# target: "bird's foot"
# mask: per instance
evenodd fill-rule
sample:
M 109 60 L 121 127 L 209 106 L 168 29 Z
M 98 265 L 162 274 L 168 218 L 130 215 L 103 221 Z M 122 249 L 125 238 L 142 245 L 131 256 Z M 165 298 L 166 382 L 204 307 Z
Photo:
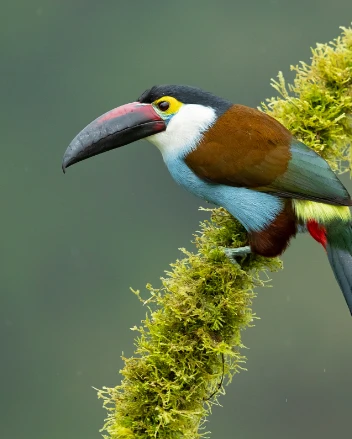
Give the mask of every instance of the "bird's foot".
M 251 253 L 251 249 L 250 246 L 243 246 L 245 247 L 231 248 L 224 248 L 222 249 L 232 264 L 239 265 L 237 259 L 238 259 Z

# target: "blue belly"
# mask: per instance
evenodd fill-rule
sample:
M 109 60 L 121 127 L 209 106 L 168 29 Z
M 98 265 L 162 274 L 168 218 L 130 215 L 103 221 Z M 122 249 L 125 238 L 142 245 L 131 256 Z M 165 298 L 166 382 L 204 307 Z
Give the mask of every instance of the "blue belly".
M 265 228 L 277 215 L 283 209 L 283 200 L 276 196 L 244 188 L 234 187 L 218 184 L 213 184 L 202 180 L 193 173 L 187 166 L 182 158 L 176 157 L 163 157 L 169 171 L 176 182 L 195 195 L 218 206 L 223 207 L 239 220 L 248 231 L 259 231 Z

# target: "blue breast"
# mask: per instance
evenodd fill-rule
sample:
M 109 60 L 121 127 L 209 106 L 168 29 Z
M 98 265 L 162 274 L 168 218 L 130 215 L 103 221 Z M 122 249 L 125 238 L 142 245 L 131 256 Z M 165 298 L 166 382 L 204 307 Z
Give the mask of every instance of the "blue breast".
M 283 201 L 279 197 L 264 193 L 254 191 L 249 189 L 218 184 L 214 184 L 202 180 L 187 166 L 182 157 L 164 155 L 164 160 L 167 167 L 172 176 L 177 183 L 193 194 L 214 204 L 223 207 L 239 220 L 248 231 L 259 231 L 265 228 L 277 215 L 283 209 Z

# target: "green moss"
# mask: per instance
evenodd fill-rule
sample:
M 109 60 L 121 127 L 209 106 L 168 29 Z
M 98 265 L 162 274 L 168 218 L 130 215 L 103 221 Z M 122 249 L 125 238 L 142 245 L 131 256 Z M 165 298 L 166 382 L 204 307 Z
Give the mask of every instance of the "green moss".
M 245 358 L 241 353 L 241 330 L 251 325 L 254 317 L 251 308 L 254 286 L 264 284 L 258 277 L 263 270 L 277 270 L 281 265 L 278 259 L 268 259 L 252 256 L 247 257 L 240 266 L 232 264 L 218 247 L 243 245 L 246 238 L 244 228 L 222 208 L 211 210 L 211 219 L 201 224 L 201 231 L 194 238 L 199 253 L 195 254 L 182 249 L 185 257 L 171 265 L 172 269 L 162 281 L 162 287 L 156 290 L 149 285 L 150 296 L 145 303 L 149 308 L 148 316 L 141 327 L 134 329 L 140 332 L 136 342 L 136 358 L 124 359 L 126 364 L 122 372 L 125 378 L 121 385 L 112 389 L 105 389 L 98 394 L 105 398 L 106 405 L 113 407 L 105 427 L 112 438 L 134 437 L 139 438 L 155 437 L 157 431 L 157 438 L 200 438 L 198 431 L 200 422 L 209 412 L 211 403 L 217 402 L 217 391 L 224 371 L 228 378 L 242 369 Z M 212 402 L 208 399 L 215 392 Z
M 286 86 L 282 71 L 278 75 L 278 80 L 272 80 L 273 87 L 280 93 L 281 97 L 267 99 L 267 104 L 262 104 L 263 110 L 283 123 L 292 132 L 294 136 L 313 149 L 328 161 L 334 170 L 341 172 L 351 169 L 352 109 L 352 28 L 342 28 L 342 35 L 329 44 L 318 44 L 312 51 L 311 65 L 302 62 L 297 66 L 291 66 L 291 70 L 297 71 L 293 85 Z
M 98 393 L 109 413 L 103 429 L 106 433 L 105 438 L 145 439 L 150 438 L 166 439 L 179 438 L 194 439 L 205 435 L 203 422 L 210 413 L 212 404 L 216 404 L 220 394 L 224 393 L 223 376 L 227 382 L 244 367 L 245 358 L 241 352 L 243 345 L 241 339 L 242 330 L 253 325 L 252 299 L 256 296 L 252 288 L 264 284 L 263 273 L 281 268 L 281 262 L 278 258 L 270 259 L 252 255 L 247 256 L 237 265 L 231 264 L 220 248 L 244 246 L 246 239 L 245 229 L 223 208 L 208 209 L 211 213 L 211 220 L 201 223 L 200 232 L 195 235 L 196 254 L 183 250 L 184 258 L 175 262 L 162 280 L 162 288 L 156 289 L 148 284 L 149 296 L 144 302 L 138 291 L 134 292 L 148 308 L 147 316 L 140 327 L 132 328 L 137 331 L 135 358 L 124 358 L 125 366 L 121 372 L 124 378 L 120 386 L 112 388 L 104 388 Z M 281 72 L 278 81 L 273 82 L 274 88 L 280 92 L 281 97 L 269 99 L 262 109 L 282 122 L 294 135 L 326 158 L 334 169 L 342 171 L 350 168 L 351 156 L 346 154 L 351 143 L 352 83 L 352 29 L 343 29 L 343 35 L 328 45 L 319 45 L 313 51 L 311 66 L 303 63 L 293 69 L 297 72 L 294 84 L 287 87 Z

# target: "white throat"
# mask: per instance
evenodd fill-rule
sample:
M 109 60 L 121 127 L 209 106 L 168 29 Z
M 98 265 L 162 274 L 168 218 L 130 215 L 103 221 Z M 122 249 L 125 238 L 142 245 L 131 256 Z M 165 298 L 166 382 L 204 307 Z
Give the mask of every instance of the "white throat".
M 158 147 L 164 158 L 174 156 L 180 157 L 185 156 L 195 148 L 200 140 L 202 135 L 215 121 L 217 117 L 213 108 L 195 104 L 184 104 L 179 110 L 171 119 L 165 131 L 151 136 L 146 139 Z

